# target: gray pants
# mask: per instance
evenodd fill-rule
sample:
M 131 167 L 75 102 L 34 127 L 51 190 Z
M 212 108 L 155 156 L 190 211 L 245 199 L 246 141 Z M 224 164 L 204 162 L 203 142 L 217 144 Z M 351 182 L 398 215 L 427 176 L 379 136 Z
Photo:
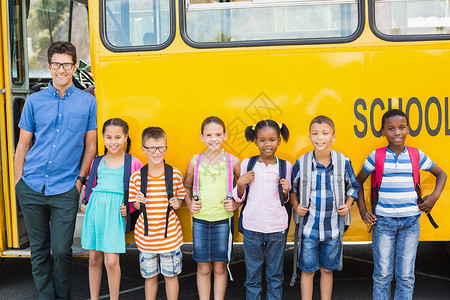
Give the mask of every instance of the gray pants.
M 78 206 L 79 193 L 76 187 L 65 193 L 57 195 L 45 196 L 43 192 L 40 193 L 33 190 L 21 179 L 16 186 L 16 195 L 19 201 L 24 217 L 30 242 L 32 271 L 36 287 L 39 293 L 39 299 L 53 300 L 54 299 L 71 299 L 72 256 L 72 248 L 76 217 Z M 53 268 L 50 257 L 50 248 L 54 257 Z

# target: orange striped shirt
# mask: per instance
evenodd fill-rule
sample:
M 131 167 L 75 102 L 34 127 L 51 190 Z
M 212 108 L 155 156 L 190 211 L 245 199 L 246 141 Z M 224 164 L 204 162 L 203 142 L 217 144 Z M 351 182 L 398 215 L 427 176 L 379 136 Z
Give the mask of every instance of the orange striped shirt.
M 168 204 L 167 194 L 165 186 L 165 179 L 164 174 L 157 178 L 148 176 L 146 199 L 146 206 L 148 225 L 148 236 L 144 236 L 144 221 L 143 214 L 140 214 L 135 226 L 134 235 L 136 244 L 140 251 L 152 253 L 162 253 L 174 251 L 183 244 L 183 239 L 181 227 L 178 217 L 173 209 L 170 210 L 167 235 L 167 238 L 164 238 L 166 223 L 166 215 Z M 186 194 L 183 184 L 182 178 L 182 174 L 177 168 L 173 168 L 173 186 L 174 196 L 180 199 L 184 199 Z M 140 169 L 132 174 L 130 179 L 129 196 L 129 202 L 136 202 L 136 197 L 141 187 Z

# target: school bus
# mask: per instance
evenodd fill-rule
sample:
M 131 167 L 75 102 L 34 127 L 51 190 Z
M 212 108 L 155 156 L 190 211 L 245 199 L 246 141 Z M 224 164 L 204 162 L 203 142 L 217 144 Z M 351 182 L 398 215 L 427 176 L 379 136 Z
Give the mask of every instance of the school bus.
M 166 161 L 184 172 L 190 157 L 206 149 L 199 139 L 201 121 L 207 116 L 216 115 L 224 120 L 228 131 L 225 149 L 241 159 L 257 154 L 257 147 L 245 141 L 243 132 L 246 126 L 268 118 L 285 123 L 291 132 L 290 140 L 278 148 L 277 155 L 294 163 L 299 156 L 312 149 L 308 137 L 309 121 L 318 114 L 330 116 L 336 124 L 337 140 L 332 147 L 352 159 L 353 168 L 358 172 L 368 154 L 374 149 L 386 145 L 386 141 L 381 135 L 381 116 L 388 108 L 400 108 L 410 117 L 411 129 L 407 144 L 421 149 L 446 172 L 450 173 L 450 161 L 447 156 L 450 143 L 449 91 L 450 81 L 445 68 L 450 64 L 450 4 L 442 0 L 210 0 L 145 0 L 55 1 L 10 0 L 1 2 L 0 97 L 5 105 L 0 106 L 1 122 L 1 146 L 0 257 L 26 255 L 27 240 L 26 231 L 14 193 L 13 160 L 21 108 L 28 95 L 46 85 L 50 76 L 45 70 L 45 51 L 51 40 L 64 39 L 71 40 L 82 54 L 83 65 L 88 65 L 78 77 L 84 86 L 91 85 L 86 74 L 93 73 L 98 107 L 98 126 L 111 117 L 121 117 L 129 123 L 132 142 L 131 153 L 145 162 L 145 157 L 140 150 L 140 134 L 147 126 L 161 126 L 168 133 L 168 149 Z M 450 241 L 449 203 L 450 187 L 449 182 L 431 213 L 440 227 L 434 230 L 425 215 L 421 217 L 421 241 Z M 343 239 L 348 242 L 366 242 L 372 240 L 368 228 L 361 220 L 356 204 L 352 206 L 352 222 Z M 178 211 L 186 243 L 192 241 L 192 216 L 184 204 Z M 430 193 L 434 187 L 434 176 L 421 172 L 422 193 Z M 98 132 L 99 149 L 103 148 L 101 132 Z M 242 241 L 242 236 L 235 231 L 235 242 Z M 366 184 L 367 205 L 371 201 Z M 293 238 L 293 225 L 288 238 Z

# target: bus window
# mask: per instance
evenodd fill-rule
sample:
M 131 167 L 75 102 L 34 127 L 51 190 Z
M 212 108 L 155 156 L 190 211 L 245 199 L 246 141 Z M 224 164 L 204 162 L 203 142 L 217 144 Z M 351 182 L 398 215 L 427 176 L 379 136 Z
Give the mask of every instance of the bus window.
M 102 36 L 102 40 L 107 48 L 113 51 L 129 51 L 147 49 L 160 49 L 169 43 L 173 37 L 174 33 L 174 29 L 171 25 L 173 17 L 173 0 L 104 0 L 103 17 L 105 24 L 105 32 Z
M 245 45 L 258 44 L 257 42 L 288 43 L 338 42 L 349 41 L 349 37 L 356 35 L 358 28 L 362 26 L 362 5 L 356 0 L 326 0 L 322 1 L 306 0 L 188 0 L 184 1 L 184 33 L 187 37 L 187 41 L 192 43 L 196 46 L 203 47 L 206 43 L 212 46 L 224 46 L 245 41 Z
M 28 51 L 29 75 L 31 79 L 49 78 L 50 74 L 47 69 L 47 48 L 54 42 L 62 40 L 66 41 L 70 40 L 76 47 L 78 60 L 82 60 L 89 64 L 90 60 L 89 35 L 88 26 L 88 16 L 86 6 L 76 3 L 73 4 L 72 16 L 71 18 L 70 0 L 58 0 L 52 1 L 44 0 L 31 0 L 27 20 L 27 33 Z
M 10 42 L 11 48 L 10 55 L 12 82 L 15 85 L 21 85 L 24 81 L 24 74 L 25 70 L 24 59 L 24 49 L 23 51 L 24 44 L 23 40 L 22 17 L 22 1 L 18 0 L 11 0 L 10 3 L 11 7 L 10 22 Z
M 70 33 L 69 40 L 76 46 L 77 52 L 77 57 L 78 61 L 83 61 L 85 64 L 90 66 L 90 45 L 89 32 L 88 11 L 87 6 L 76 2 L 72 2 L 73 7 L 72 12 L 71 20 L 69 24 L 71 28 Z
M 391 40 L 431 39 L 449 38 L 449 36 L 443 36 L 450 34 L 450 8 L 449 1 L 444 0 L 372 0 L 371 10 L 371 27 L 378 36 L 384 39 Z

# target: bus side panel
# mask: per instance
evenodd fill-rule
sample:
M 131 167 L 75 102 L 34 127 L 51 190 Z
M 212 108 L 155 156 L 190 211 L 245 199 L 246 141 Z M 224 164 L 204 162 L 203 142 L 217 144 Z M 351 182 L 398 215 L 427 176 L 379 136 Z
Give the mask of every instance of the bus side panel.
M 99 104 L 99 124 L 110 117 L 122 117 L 130 124 L 130 135 L 133 141 L 131 153 L 146 161 L 139 148 L 140 134 L 147 126 L 160 126 L 167 131 L 169 149 L 166 156 L 167 162 L 177 167 L 184 173 L 188 161 L 195 154 L 206 150 L 199 138 L 201 121 L 208 116 L 216 115 L 224 120 L 229 134 L 224 148 L 241 159 L 258 154 L 257 148 L 244 139 L 244 128 L 263 119 L 272 119 L 285 123 L 292 134 L 288 144 L 282 143 L 277 152 L 278 156 L 294 163 L 299 156 L 312 149 L 309 139 L 309 123 L 314 116 L 322 114 L 331 116 L 336 123 L 338 136 L 334 148 L 353 159 L 356 173 L 367 153 L 359 151 L 359 145 L 353 146 L 359 140 L 352 134 L 354 121 L 351 117 L 355 100 L 365 96 L 365 85 L 364 52 L 350 51 L 331 52 L 323 51 L 318 53 L 311 49 L 303 50 L 290 48 L 254 49 L 249 50 L 215 51 L 201 53 L 155 54 L 125 55 L 101 58 L 95 72 L 96 78 L 101 78 L 96 91 Z M 351 226 L 346 235 L 346 240 L 365 241 L 370 240 L 367 227 L 360 219 L 358 210 L 355 206 L 352 210 L 354 218 Z M 178 213 L 186 242 L 192 241 L 191 231 L 192 227 L 191 215 L 184 205 Z M 242 236 L 235 235 L 236 240 L 242 241 Z M 293 225 L 289 236 L 292 240 Z

